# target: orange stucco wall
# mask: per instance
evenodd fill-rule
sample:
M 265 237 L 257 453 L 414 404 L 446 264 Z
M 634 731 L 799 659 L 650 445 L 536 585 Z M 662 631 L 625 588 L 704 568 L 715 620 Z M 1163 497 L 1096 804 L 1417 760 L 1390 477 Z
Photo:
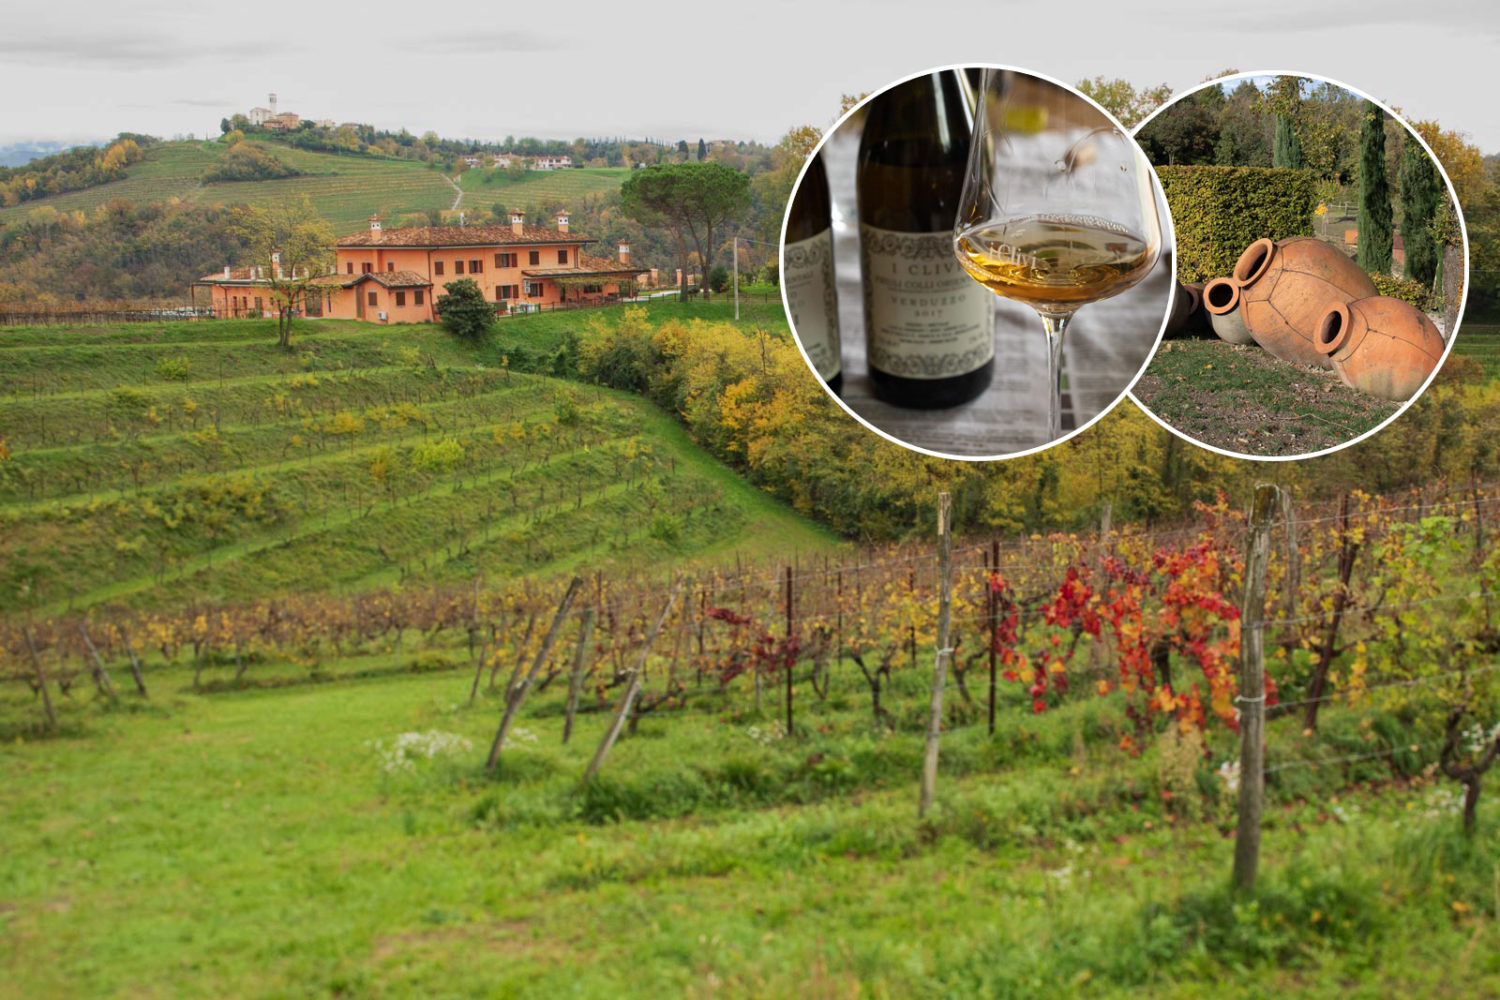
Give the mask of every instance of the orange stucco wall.
M 523 271 L 579 266 L 580 244 L 548 243 L 459 248 L 341 247 L 336 250 L 336 273 L 343 279 L 369 272 L 412 271 L 429 279 L 432 288 L 423 290 L 423 305 L 416 305 L 414 290 L 405 288 L 405 306 L 395 305 L 395 291 L 368 280 L 350 288 L 324 288 L 322 315 L 332 318 L 378 321 L 378 313 L 386 312 L 386 322 L 419 322 L 436 320 L 433 301 L 444 293 L 446 284 L 461 278 L 473 279 L 496 309 L 550 308 L 562 302 L 586 302 L 620 294 L 618 282 L 602 283 L 598 292 L 586 293 L 577 288 L 565 290 L 548 278 L 527 279 Z M 264 290 L 253 286 L 208 284 L 207 289 L 213 306 L 220 315 L 253 315 L 256 294 L 268 303 Z M 514 297 L 501 300 L 496 293 L 503 286 L 514 286 Z M 515 265 L 502 267 L 497 262 L 502 255 L 514 255 Z M 559 251 L 566 252 L 566 261 L 558 260 Z M 372 292 L 377 299 L 373 306 L 368 300 Z M 528 280 L 533 284 L 532 294 L 527 293 Z
M 217 315 L 227 317 L 256 317 L 273 315 L 269 298 L 265 288 L 248 285 L 212 285 L 207 288 L 209 302 L 200 304 L 211 306 Z M 257 311 L 256 306 L 257 298 L 261 304 L 261 309 Z

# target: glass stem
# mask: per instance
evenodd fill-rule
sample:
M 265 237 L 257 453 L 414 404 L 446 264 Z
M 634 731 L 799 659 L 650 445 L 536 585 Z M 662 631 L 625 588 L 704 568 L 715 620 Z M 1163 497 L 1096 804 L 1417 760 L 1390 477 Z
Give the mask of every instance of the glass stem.
M 1063 340 L 1067 325 L 1072 318 L 1071 314 L 1042 316 L 1048 340 L 1048 372 L 1049 411 L 1047 441 L 1055 441 L 1062 436 L 1061 417 L 1061 398 L 1062 394 L 1061 369 Z

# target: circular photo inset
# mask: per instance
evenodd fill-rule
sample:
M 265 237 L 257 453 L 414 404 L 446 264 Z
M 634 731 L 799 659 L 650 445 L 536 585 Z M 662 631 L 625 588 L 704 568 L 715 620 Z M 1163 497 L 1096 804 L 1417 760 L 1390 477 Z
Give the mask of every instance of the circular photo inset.
M 1172 295 L 1171 231 L 1160 189 L 1147 160 L 1125 128 L 1093 102 L 1065 85 L 1029 72 L 997 66 L 963 66 L 932 70 L 901 80 L 860 102 L 825 136 L 805 167 L 789 202 L 782 235 L 781 286 L 792 330 L 810 366 L 846 410 L 872 430 L 909 448 L 942 457 L 979 460 L 1023 455 L 1070 437 L 1114 406 L 1136 380 L 1160 336 Z
M 1449 351 L 1461 317 L 1467 270 L 1467 243 L 1460 210 L 1447 177 L 1420 134 L 1381 104 L 1337 82 L 1305 75 L 1250 73 L 1215 80 L 1176 99 L 1140 125 L 1135 134 L 1161 179 L 1176 228 L 1178 293 L 1165 338 L 1131 395 L 1150 416 L 1190 441 L 1239 458 L 1298 458 L 1334 450 L 1366 437 L 1396 417 L 1429 384 Z

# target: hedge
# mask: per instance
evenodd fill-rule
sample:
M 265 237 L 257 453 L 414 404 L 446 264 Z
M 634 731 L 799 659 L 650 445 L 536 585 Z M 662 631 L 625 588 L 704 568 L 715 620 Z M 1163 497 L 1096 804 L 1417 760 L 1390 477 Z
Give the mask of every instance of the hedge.
M 1371 274 L 1371 278 L 1379 295 L 1398 299 L 1423 310 L 1431 308 L 1433 296 L 1429 287 L 1420 282 L 1395 278 L 1387 275 Z
M 1267 237 L 1274 240 L 1313 235 L 1313 219 L 1315 175 L 1310 171 L 1273 168 L 1202 166 L 1165 166 L 1156 168 L 1170 209 L 1176 236 L 1177 278 L 1183 282 L 1204 281 L 1228 275 L 1242 251 L 1258 238 Z

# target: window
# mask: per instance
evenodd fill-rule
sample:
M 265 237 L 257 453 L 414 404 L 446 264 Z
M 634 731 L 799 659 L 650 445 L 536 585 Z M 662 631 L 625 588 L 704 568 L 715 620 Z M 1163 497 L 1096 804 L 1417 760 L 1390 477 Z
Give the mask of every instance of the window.
M 395 306 L 402 307 L 406 305 L 406 295 L 404 291 L 395 291 Z
M 367 296 L 367 301 L 369 306 L 373 307 L 377 305 L 377 293 L 373 291 L 370 291 Z
M 413 295 L 413 301 L 415 306 L 424 306 L 424 290 L 420 289 L 415 289 Z
M 258 295 L 255 299 L 255 309 L 258 313 L 263 310 L 263 299 Z
M 518 266 L 517 253 L 498 253 L 494 256 L 496 268 L 513 268 Z
M 465 273 L 465 262 L 461 259 L 454 260 L 454 273 L 457 275 L 461 275 Z
M 558 264 L 566 264 L 568 261 L 568 251 L 565 249 L 561 249 L 557 251 Z
M 354 274 L 354 265 L 352 261 L 348 261 L 346 264 L 346 274 Z
M 434 272 L 435 275 L 440 276 L 444 275 L 444 263 L 439 260 L 433 262 Z
M 362 265 L 362 273 L 368 274 L 373 272 L 373 264 L 369 262 L 363 262 Z
M 529 265 L 538 265 L 540 260 L 539 251 L 533 250 L 529 252 Z
M 483 263 L 482 259 L 471 259 L 469 262 L 469 272 L 473 274 L 483 273 Z
M 386 269 L 388 273 L 393 272 L 396 270 L 394 261 L 388 261 Z
M 497 301 L 502 301 L 519 298 L 519 287 L 513 284 L 506 285 L 497 285 L 495 291 Z
M 543 293 L 544 283 L 540 281 L 525 281 L 525 292 L 527 297 L 532 298 L 542 297 Z

